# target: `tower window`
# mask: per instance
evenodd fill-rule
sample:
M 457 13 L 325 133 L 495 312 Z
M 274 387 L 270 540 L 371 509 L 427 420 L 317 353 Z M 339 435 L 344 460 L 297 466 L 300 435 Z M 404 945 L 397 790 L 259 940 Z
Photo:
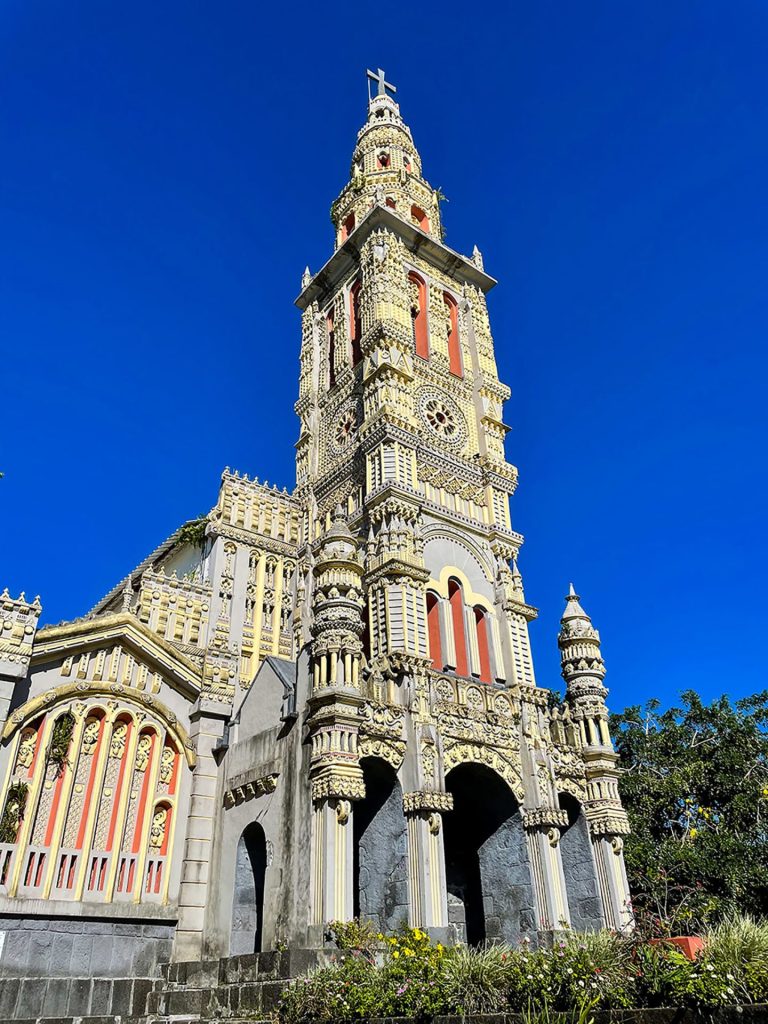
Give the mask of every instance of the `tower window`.
M 362 357 L 361 344 L 361 336 L 362 332 L 360 302 L 361 281 L 357 280 L 350 289 L 350 334 L 352 350 L 352 365 L 355 366 L 359 363 Z
M 410 173 L 411 169 L 411 163 L 410 159 L 408 155 L 404 155 L 403 160 L 404 167 L 406 171 Z
M 438 670 L 442 670 L 444 666 L 442 653 L 439 617 L 439 597 L 433 592 L 429 591 L 426 598 L 429 644 L 429 649 L 432 662 L 432 667 Z
M 444 293 L 444 300 L 446 312 L 447 341 L 450 373 L 462 379 L 463 373 L 458 321 L 458 309 L 456 301 L 448 293 Z
M 396 209 L 396 201 L 393 197 L 389 196 L 386 199 L 386 206 L 391 209 Z
M 428 233 L 430 229 L 430 222 L 424 210 L 415 204 L 411 208 L 411 218 L 414 224 L 423 231 Z
M 354 213 L 350 213 L 342 223 L 341 234 L 341 241 L 344 242 L 354 230 L 355 226 L 355 217 Z
M 489 624 L 487 617 L 487 612 L 481 606 L 475 606 L 474 613 L 477 636 L 477 641 L 480 665 L 480 681 L 487 683 L 492 683 L 490 659 L 490 647 Z
M 463 590 L 460 583 L 452 577 L 449 581 L 449 599 L 454 636 L 456 667 L 456 673 L 464 676 L 468 675 L 467 639 L 465 623 Z
M 416 355 L 425 359 L 429 359 L 429 346 L 426 303 L 427 297 L 425 281 L 414 272 L 409 272 L 408 277 L 410 294 L 413 335 Z
M 328 338 L 328 355 L 329 377 L 329 386 L 333 387 L 336 379 L 335 364 L 335 336 L 333 310 L 330 310 L 326 322 Z
M 386 169 L 390 166 L 390 162 L 391 158 L 389 152 L 385 150 L 381 150 L 377 155 L 377 165 L 378 169 Z

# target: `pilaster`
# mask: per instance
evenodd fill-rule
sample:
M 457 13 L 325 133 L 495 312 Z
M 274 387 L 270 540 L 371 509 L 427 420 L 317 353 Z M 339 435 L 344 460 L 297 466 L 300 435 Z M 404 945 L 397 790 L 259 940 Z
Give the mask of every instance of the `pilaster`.
M 413 928 L 440 929 L 448 927 L 447 898 L 442 814 L 453 809 L 453 797 L 447 793 L 423 791 L 404 793 L 403 805 L 408 831 L 409 880 L 409 923 Z

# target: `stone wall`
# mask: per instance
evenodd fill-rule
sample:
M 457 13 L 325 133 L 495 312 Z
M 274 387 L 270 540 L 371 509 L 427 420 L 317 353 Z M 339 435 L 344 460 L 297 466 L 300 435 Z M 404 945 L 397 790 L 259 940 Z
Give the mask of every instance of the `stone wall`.
M 70 918 L 43 916 L 28 917 L 3 915 L 0 919 L 0 979 L 15 978 L 134 978 L 149 977 L 158 973 L 160 963 L 170 960 L 173 942 L 174 922 L 154 922 L 74 917 Z
M 519 811 L 501 824 L 497 830 L 483 843 L 478 852 L 486 933 L 487 939 L 499 939 L 515 945 L 523 936 L 535 936 L 536 926 L 536 915 L 526 837 Z
M 579 813 L 574 822 L 563 832 L 561 840 L 561 855 L 572 928 L 581 931 L 598 930 L 605 925 L 587 822 L 583 813 Z
M 354 808 L 357 848 L 358 914 L 374 923 L 375 927 L 384 932 L 395 931 L 408 921 L 408 891 L 407 828 L 403 811 L 402 790 L 393 773 L 386 768 L 382 770 L 367 767 L 365 772 L 367 795 L 366 800 Z

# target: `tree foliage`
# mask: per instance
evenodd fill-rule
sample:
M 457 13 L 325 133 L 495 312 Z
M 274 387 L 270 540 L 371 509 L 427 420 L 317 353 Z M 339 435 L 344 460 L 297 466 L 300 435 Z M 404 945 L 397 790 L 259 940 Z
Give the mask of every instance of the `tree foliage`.
M 662 710 L 658 700 L 627 708 L 622 714 L 612 716 L 612 732 L 623 770 L 619 787 L 633 829 L 625 844 L 626 862 L 636 915 L 641 928 L 657 934 L 691 932 L 734 911 L 768 915 L 768 691 L 732 703 L 726 695 L 706 705 L 693 690 L 684 692 L 679 707 Z

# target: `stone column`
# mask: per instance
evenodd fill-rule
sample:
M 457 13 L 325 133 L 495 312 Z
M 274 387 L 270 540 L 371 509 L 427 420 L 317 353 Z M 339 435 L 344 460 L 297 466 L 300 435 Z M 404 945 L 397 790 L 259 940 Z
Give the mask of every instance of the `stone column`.
M 445 929 L 448 924 L 446 879 L 442 813 L 453 809 L 453 799 L 452 794 L 422 791 L 403 794 L 403 805 L 406 818 L 408 838 L 409 924 L 414 927 L 430 930 Z
M 323 797 L 314 802 L 313 817 L 312 883 L 312 924 L 323 925 L 331 921 L 350 921 L 354 917 L 353 836 L 353 804 L 351 800 L 339 797 Z
M 23 591 L 17 599 L 12 599 L 6 587 L 0 595 L 0 732 L 4 728 L 16 684 L 26 678 L 29 668 L 32 651 L 39 618 L 42 608 L 38 596 L 31 602 L 26 601 Z
M 559 930 L 571 926 L 560 847 L 560 829 L 568 824 L 567 812 L 551 807 L 543 807 L 529 810 L 522 809 L 523 821 L 526 832 L 533 886 L 537 908 L 539 930 L 544 931 Z
M 179 917 L 174 946 L 173 959 L 179 961 L 201 959 L 202 950 L 205 910 L 209 897 L 210 868 L 214 833 L 217 815 L 217 791 L 218 769 L 213 750 L 223 733 L 225 724 L 231 713 L 231 706 L 200 696 L 190 717 L 191 741 L 197 757 L 197 762 L 191 778 L 190 796 L 182 863 L 179 897 Z
M 623 855 L 623 835 L 603 831 L 596 822 L 590 824 L 590 833 L 604 915 L 607 928 L 620 932 L 630 931 L 635 925 L 630 900 L 630 895 Z

